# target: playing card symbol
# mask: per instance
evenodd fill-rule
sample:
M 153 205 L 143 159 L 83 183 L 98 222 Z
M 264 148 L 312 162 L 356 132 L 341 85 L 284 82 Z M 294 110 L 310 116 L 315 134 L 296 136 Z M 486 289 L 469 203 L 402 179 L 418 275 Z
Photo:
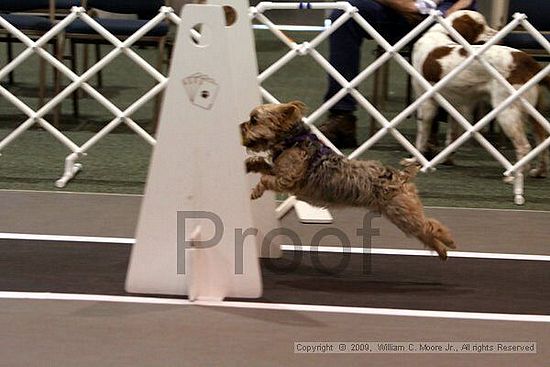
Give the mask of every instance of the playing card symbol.
M 188 97 L 192 104 L 208 110 L 213 106 L 217 93 L 219 87 L 215 80 L 204 74 L 199 72 L 197 72 L 183 79 L 183 85 L 186 91 Z

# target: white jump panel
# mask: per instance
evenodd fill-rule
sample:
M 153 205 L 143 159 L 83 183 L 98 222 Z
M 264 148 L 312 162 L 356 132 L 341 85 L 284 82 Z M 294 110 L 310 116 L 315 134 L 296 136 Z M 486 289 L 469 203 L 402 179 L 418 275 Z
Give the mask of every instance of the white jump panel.
M 240 121 L 246 121 L 251 110 L 262 103 L 258 79 L 258 67 L 255 46 L 254 35 L 249 14 L 249 0 L 209 0 L 208 4 L 222 5 L 232 8 L 236 15 L 235 23 L 225 29 L 229 46 L 238 48 L 238 52 L 232 52 L 227 56 L 231 58 L 231 64 L 237 66 L 236 74 L 238 86 L 246 86 L 236 90 L 238 100 L 234 107 Z M 267 192 L 260 198 L 251 203 L 252 212 L 255 226 L 258 230 L 257 241 L 260 257 L 276 258 L 281 256 L 280 247 L 283 243 L 283 237 L 274 237 L 269 246 L 262 246 L 262 242 L 266 234 L 271 230 L 280 226 L 279 222 L 275 216 L 276 205 L 275 194 L 271 192 Z M 260 174 L 249 174 L 248 183 L 250 188 L 254 187 L 259 180 Z
M 188 295 L 192 299 L 205 300 L 222 299 L 226 297 L 260 297 L 262 289 L 255 236 L 238 236 L 239 231 L 255 228 L 249 196 L 249 181 L 245 176 L 244 168 L 245 150 L 240 146 L 239 124 L 259 101 L 259 91 L 255 76 L 256 71 L 248 58 L 254 55 L 252 38 L 244 33 L 251 32 L 249 24 L 239 40 L 237 32 L 226 26 L 223 8 L 217 5 L 186 5 L 183 10 L 173 60 L 145 194 L 125 286 L 128 292 Z M 274 217 L 273 208 L 257 207 L 253 211 L 264 215 L 264 221 L 276 226 L 276 219 L 266 220 L 267 213 Z M 247 6 L 237 9 L 237 20 L 249 22 L 246 12 Z M 201 34 L 200 40 L 193 40 L 191 29 L 197 29 Z

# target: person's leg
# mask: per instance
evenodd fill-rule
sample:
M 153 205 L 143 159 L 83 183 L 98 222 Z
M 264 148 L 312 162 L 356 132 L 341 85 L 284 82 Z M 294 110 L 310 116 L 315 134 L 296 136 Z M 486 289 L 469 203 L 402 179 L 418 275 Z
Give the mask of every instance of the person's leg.
M 367 33 L 358 23 L 351 19 L 334 31 L 331 35 L 329 41 L 329 62 L 346 80 L 350 81 L 358 75 L 360 68 L 361 46 L 364 39 L 370 37 Z M 384 6 L 373 0 L 350 0 L 350 4 L 358 8 L 359 14 L 391 43 L 393 43 L 406 34 L 411 28 L 408 22 L 400 15 L 390 8 Z M 321 126 L 321 131 L 337 146 L 344 148 L 351 148 L 357 146 L 355 135 L 356 118 L 353 114 L 357 103 L 351 95 L 347 94 L 330 109 L 329 121 Z M 325 102 L 341 90 L 342 86 L 329 75 L 328 80 L 328 87 L 325 97 Z M 341 15 L 343 11 L 335 10 L 330 17 L 333 22 Z
M 329 61 L 335 68 L 346 80 L 351 81 L 359 72 L 360 66 L 361 46 L 364 39 L 370 37 L 367 33 L 358 23 L 353 20 L 349 20 L 333 32 L 329 40 Z M 349 0 L 350 4 L 358 8 L 360 15 L 391 43 L 394 43 L 407 33 L 412 28 L 405 18 L 392 9 L 382 5 L 374 0 Z M 333 109 L 344 111 L 354 111 L 356 108 L 356 102 L 349 94 L 334 105 Z M 327 100 L 339 91 L 343 87 L 329 75 L 329 86 L 324 100 Z M 332 13 L 331 18 L 333 22 L 342 14 L 342 11 L 337 10 Z

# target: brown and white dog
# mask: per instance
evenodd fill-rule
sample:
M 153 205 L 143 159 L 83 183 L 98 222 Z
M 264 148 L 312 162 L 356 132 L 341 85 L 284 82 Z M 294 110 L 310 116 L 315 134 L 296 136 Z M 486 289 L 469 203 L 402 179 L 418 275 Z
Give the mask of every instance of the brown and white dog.
M 501 104 L 510 94 L 501 83 L 494 79 L 479 61 L 475 60 L 469 66 L 456 76 L 440 90 L 441 95 L 451 103 L 468 121 L 472 122 L 473 110 L 479 100 L 485 100 L 494 108 Z M 430 83 L 435 84 L 452 71 L 468 57 L 468 52 L 452 38 L 442 25 L 436 23 L 414 44 L 412 60 L 413 65 Z M 517 90 L 543 68 L 530 56 L 519 50 L 499 45 L 491 47 L 481 56 L 499 72 Z M 532 149 L 523 126 L 526 120 L 531 120 L 537 145 L 548 135 L 541 125 L 533 120 L 518 100 L 499 113 L 496 119 L 502 130 L 513 143 L 518 161 Z M 497 32 L 488 26 L 483 14 L 472 11 L 458 11 L 451 14 L 446 20 L 472 45 L 484 43 Z M 421 153 L 427 153 L 431 126 L 438 109 L 438 104 L 433 98 L 421 105 L 418 111 L 416 146 Z M 534 177 L 546 177 L 549 156 L 547 150 L 540 158 L 538 167 L 532 169 L 529 174 Z M 524 93 L 523 96 L 532 106 L 540 107 L 540 86 L 535 86 Z M 446 141 L 447 145 L 459 136 L 460 130 L 457 122 L 450 117 Z M 418 97 L 425 91 L 416 80 L 412 83 Z M 550 75 L 539 83 L 550 89 Z M 402 164 L 411 164 L 415 162 L 414 158 L 403 160 Z M 472 46 L 475 49 L 482 46 Z

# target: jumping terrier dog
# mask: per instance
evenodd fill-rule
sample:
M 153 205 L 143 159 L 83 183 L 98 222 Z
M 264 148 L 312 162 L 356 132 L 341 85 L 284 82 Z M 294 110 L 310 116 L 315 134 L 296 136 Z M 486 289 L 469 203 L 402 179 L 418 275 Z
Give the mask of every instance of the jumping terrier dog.
M 377 161 L 348 159 L 335 153 L 321 142 L 302 121 L 305 106 L 300 100 L 284 104 L 267 104 L 257 107 L 251 112 L 249 121 L 244 122 L 240 125 L 243 145 L 251 152 L 260 153 L 267 153 L 267 157 L 255 156 L 246 159 L 246 171 L 261 173 L 261 179 L 251 192 L 251 199 L 257 199 L 267 190 L 295 195 L 299 199 L 315 205 L 328 207 L 347 206 L 362 207 L 377 211 L 384 215 L 407 235 L 416 237 L 424 244 L 438 253 L 441 259 L 447 259 L 447 248 L 456 248 L 449 230 L 434 218 L 426 218 L 415 185 L 411 182 L 417 172 L 417 167 L 409 167 L 404 170 L 399 170 L 383 165 Z

